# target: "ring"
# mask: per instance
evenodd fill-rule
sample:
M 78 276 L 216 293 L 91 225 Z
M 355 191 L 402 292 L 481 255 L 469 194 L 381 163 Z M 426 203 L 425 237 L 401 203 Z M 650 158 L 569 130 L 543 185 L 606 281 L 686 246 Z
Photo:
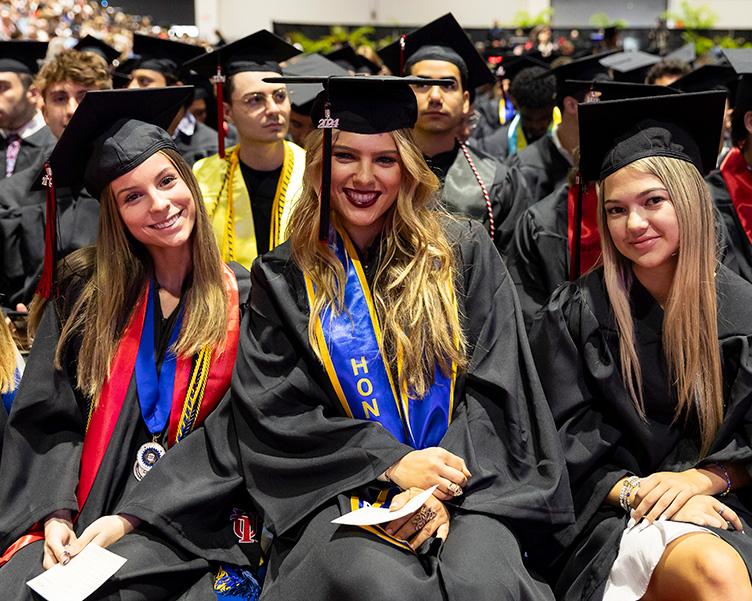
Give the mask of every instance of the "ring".
M 718 510 L 719 515 L 723 515 L 725 509 L 725 505 L 723 504 L 721 504 L 719 509 Z
M 455 497 L 459 496 L 463 494 L 463 491 L 461 487 L 457 484 L 453 482 L 449 484 L 447 488 L 451 491 L 454 497 Z
M 437 511 L 424 505 L 415 514 L 412 518 L 411 521 L 414 526 L 416 530 L 420 530 L 429 522 L 437 516 Z

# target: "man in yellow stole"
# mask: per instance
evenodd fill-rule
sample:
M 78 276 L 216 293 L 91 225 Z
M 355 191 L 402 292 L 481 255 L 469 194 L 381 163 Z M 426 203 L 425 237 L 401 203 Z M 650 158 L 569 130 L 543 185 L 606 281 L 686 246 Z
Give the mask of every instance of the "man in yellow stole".
M 228 120 L 238 129 L 239 144 L 217 154 L 196 162 L 194 168 L 225 262 L 235 260 L 249 269 L 254 259 L 284 241 L 289 214 L 300 193 L 306 153 L 298 146 L 285 140 L 288 132 L 290 112 L 290 99 L 285 85 L 264 83 L 263 78 L 282 74 L 279 63 L 300 53 L 297 49 L 266 30 L 260 31 L 189 62 L 186 66 L 208 77 L 214 76 L 224 100 L 218 99 Z

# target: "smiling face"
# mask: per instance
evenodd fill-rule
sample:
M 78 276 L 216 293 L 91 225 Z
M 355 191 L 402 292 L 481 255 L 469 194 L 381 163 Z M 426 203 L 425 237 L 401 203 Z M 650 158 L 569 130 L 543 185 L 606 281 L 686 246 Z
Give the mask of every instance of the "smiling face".
M 368 248 L 383 227 L 387 213 L 397 199 L 402 179 L 402 165 L 395 141 L 389 133 L 367 135 L 341 131 L 333 146 L 331 196 L 332 207 L 354 243 L 363 251 Z
M 607 227 L 616 249 L 631 262 L 634 273 L 644 284 L 648 280 L 670 282 L 676 266 L 680 240 L 679 225 L 676 211 L 669 193 L 661 179 L 654 175 L 625 167 L 605 179 L 603 196 Z
M 196 206 L 190 190 L 178 173 L 177 169 L 165 155 L 158 152 L 153 155 L 129 172 L 115 179 L 110 185 L 120 215 L 126 227 L 136 240 L 142 243 L 152 255 L 164 250 L 182 248 L 189 245 L 196 218 Z

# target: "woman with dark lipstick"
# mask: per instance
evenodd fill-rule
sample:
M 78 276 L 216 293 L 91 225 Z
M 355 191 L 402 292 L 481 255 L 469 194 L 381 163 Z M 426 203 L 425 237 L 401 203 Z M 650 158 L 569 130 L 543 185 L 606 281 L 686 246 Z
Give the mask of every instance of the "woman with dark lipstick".
M 52 299 L 36 298 L 31 318 L 38 326 L 32 350 L 8 422 L 0 471 L 0 546 L 3 552 L 0 582 L 3 599 L 32 599 L 25 582 L 55 564 L 66 564 L 90 542 L 105 547 L 137 528 L 111 548 L 128 561 L 91 599 L 122 599 L 122 590 L 138 599 L 173 599 L 190 589 L 201 598 L 215 597 L 215 575 L 242 574 L 246 587 L 258 586 L 249 572 L 233 572 L 228 562 L 258 567 L 259 545 L 238 546 L 231 519 L 232 508 L 246 508 L 251 501 L 216 488 L 205 499 L 200 480 L 177 489 L 162 488 L 159 493 L 174 504 L 201 499 L 206 518 L 188 528 L 161 535 L 151 524 L 115 509 L 124 497 L 142 501 L 150 482 L 160 481 L 160 457 L 183 452 L 183 440 L 197 435 L 228 390 L 237 351 L 241 293 L 235 273 L 223 264 L 196 180 L 163 127 L 169 123 L 188 95 L 182 88 L 88 92 L 51 156 L 47 175 L 58 185 L 79 179 L 101 204 L 97 245 L 79 250 L 60 262 Z
M 333 130 L 317 129 L 308 138 L 304 193 L 291 218 L 291 239 L 253 264 L 250 310 L 241 326 L 241 340 L 233 386 L 234 416 L 241 466 L 248 490 L 264 514 L 265 526 L 274 534 L 262 598 L 267 599 L 503 599 L 553 599 L 550 589 L 531 574 L 522 559 L 528 529 L 544 529 L 572 518 L 556 440 L 530 357 L 513 285 L 487 231 L 473 222 L 451 218 L 435 208 L 438 183 L 411 137 L 418 110 L 408 78 L 330 78 L 313 108 L 313 123 Z M 436 485 L 424 504 L 407 516 L 373 526 L 339 526 L 331 521 L 367 503 L 396 509 Z

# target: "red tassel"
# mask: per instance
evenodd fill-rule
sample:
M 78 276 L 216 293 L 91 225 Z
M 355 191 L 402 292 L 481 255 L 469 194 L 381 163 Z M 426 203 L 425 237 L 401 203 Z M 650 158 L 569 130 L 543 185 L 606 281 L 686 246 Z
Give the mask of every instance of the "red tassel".
M 400 58 L 399 75 L 400 77 L 404 76 L 405 49 L 406 43 L 406 35 L 402 35 L 399 42 L 400 52 Z
M 46 202 L 45 254 L 41 279 L 38 287 L 35 293 L 45 298 L 49 298 L 53 295 L 57 295 L 55 280 L 56 254 L 57 247 L 56 232 L 56 199 L 51 168 L 49 164 L 45 164 L 46 175 L 42 183 L 47 187 Z
M 221 66 L 217 66 L 217 73 L 212 80 L 216 84 L 217 94 L 217 111 L 218 119 L 217 123 L 218 135 L 218 141 L 219 155 L 221 159 L 225 159 L 225 127 L 223 105 L 223 85 L 225 78 L 222 74 Z

